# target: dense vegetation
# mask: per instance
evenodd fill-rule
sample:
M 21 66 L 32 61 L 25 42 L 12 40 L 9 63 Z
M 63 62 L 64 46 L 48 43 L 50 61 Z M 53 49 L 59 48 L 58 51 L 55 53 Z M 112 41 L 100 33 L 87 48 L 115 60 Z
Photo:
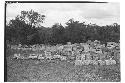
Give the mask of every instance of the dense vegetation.
M 65 44 L 66 42 L 77 43 L 81 42 L 85 42 L 88 40 L 98 40 L 102 42 L 103 43 L 109 42 L 110 41 L 114 42 L 118 42 L 120 38 L 120 25 L 116 24 L 118 23 L 111 24 L 113 25 L 99 26 L 95 24 L 86 24 L 85 22 L 81 23 L 79 21 L 75 21 L 72 19 L 71 19 L 67 22 L 65 27 L 58 23 L 54 24 L 52 27 L 48 27 L 40 26 L 39 24 L 43 22 L 45 18 L 45 15 L 41 15 L 36 12 L 35 13 L 32 9 L 31 11 L 22 11 L 20 16 L 19 14 L 15 19 L 14 19 L 9 22 L 9 24 L 7 24 L 5 29 L 6 35 L 6 37 L 7 43 L 20 44 L 18 43 L 25 44 L 60 44 Z M 28 20 L 26 19 L 27 17 L 28 19 Z

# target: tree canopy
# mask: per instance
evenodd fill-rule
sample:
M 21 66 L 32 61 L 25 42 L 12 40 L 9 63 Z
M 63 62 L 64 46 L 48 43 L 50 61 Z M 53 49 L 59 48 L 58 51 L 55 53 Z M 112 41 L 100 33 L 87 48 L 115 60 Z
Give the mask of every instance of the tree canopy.
M 68 42 L 76 43 L 85 42 L 89 40 L 95 41 L 93 40 L 98 40 L 104 43 L 106 42 L 110 42 L 110 41 L 114 42 L 118 42 L 120 39 L 120 25 L 116 24 L 118 23 L 111 24 L 113 25 L 99 26 L 95 24 L 85 24 L 85 22 L 74 21 L 73 19 L 69 19 L 69 20 L 66 24 L 66 26 L 62 26 L 61 24 L 57 23 L 55 24 L 51 27 L 47 28 L 43 26 L 38 26 L 41 22 L 42 24 L 45 18 L 45 15 L 42 15 L 32 10 L 30 11 L 22 11 L 20 16 L 19 14 L 13 21 L 12 19 L 8 25 L 6 25 L 6 40 L 10 41 L 8 42 L 13 42 L 14 44 L 18 43 L 25 44 L 65 44 Z

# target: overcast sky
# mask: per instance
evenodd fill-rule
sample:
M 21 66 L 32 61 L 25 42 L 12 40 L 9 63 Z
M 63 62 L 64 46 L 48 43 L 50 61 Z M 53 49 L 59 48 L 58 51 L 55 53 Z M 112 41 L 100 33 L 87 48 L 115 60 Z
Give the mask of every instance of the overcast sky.
M 109 3 L 17 3 L 9 4 L 7 5 L 6 14 L 7 21 L 14 18 L 23 10 L 28 10 L 28 11 L 32 9 L 35 11 L 36 11 L 41 14 L 44 14 L 46 17 L 44 23 L 42 25 L 46 27 L 50 27 L 54 24 L 57 23 L 61 23 L 62 25 L 66 25 L 65 24 L 70 18 L 74 18 L 74 20 L 79 20 L 77 21 L 89 23 L 91 22 L 92 24 L 96 23 L 98 25 L 108 25 L 114 23 L 120 23 L 120 4 L 115 2 L 111 2 Z

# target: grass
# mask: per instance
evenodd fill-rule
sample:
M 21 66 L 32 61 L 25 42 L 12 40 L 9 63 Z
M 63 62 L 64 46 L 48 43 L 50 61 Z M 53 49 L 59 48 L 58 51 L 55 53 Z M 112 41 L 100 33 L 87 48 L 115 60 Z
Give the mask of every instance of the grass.
M 105 81 L 112 82 L 119 82 L 120 80 L 120 65 L 118 64 L 110 66 L 95 66 L 91 65 L 85 66 L 76 66 L 72 63 L 65 61 L 61 61 L 57 60 L 53 61 L 41 60 L 31 60 L 33 59 L 26 60 L 22 60 L 12 59 L 13 52 L 14 54 L 15 52 L 10 50 L 8 51 L 7 52 L 7 74 L 8 82 L 107 82 Z

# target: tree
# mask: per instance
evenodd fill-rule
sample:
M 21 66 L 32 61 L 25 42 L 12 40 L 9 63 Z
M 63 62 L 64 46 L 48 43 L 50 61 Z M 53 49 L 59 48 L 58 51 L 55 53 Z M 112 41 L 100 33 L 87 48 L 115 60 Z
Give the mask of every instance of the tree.
M 16 16 L 15 19 L 11 20 L 10 21 L 8 25 L 6 27 L 6 32 L 7 40 L 8 38 L 11 42 L 16 41 L 18 43 L 27 44 L 31 42 L 30 40 L 34 41 L 32 39 L 36 40 L 40 40 L 40 37 L 37 36 L 39 36 L 38 33 L 36 26 L 40 24 L 39 23 L 43 22 L 45 17 L 45 15 L 41 15 L 36 12 L 35 13 L 32 9 L 31 11 L 21 11 L 21 15 Z M 34 43 L 36 42 L 37 43 L 35 40 Z M 28 42 L 27 40 L 28 38 Z M 30 36 L 31 35 L 33 36 Z
M 83 21 L 83 23 L 78 22 L 80 21 L 75 21 L 72 19 L 70 19 L 66 24 L 67 26 L 66 27 L 65 36 L 67 40 L 67 42 L 77 43 L 85 41 L 86 27 Z
M 64 38 L 64 34 L 65 30 L 63 26 L 61 24 L 57 23 L 53 25 L 52 28 L 52 42 L 56 44 L 59 43 L 64 43 L 65 39 Z
M 32 10 L 29 11 L 21 11 L 21 15 L 18 15 L 16 18 L 22 21 L 23 21 L 27 24 L 34 26 L 39 26 L 41 22 L 42 24 L 45 18 L 45 15 L 42 15 L 37 12 L 36 12 Z

